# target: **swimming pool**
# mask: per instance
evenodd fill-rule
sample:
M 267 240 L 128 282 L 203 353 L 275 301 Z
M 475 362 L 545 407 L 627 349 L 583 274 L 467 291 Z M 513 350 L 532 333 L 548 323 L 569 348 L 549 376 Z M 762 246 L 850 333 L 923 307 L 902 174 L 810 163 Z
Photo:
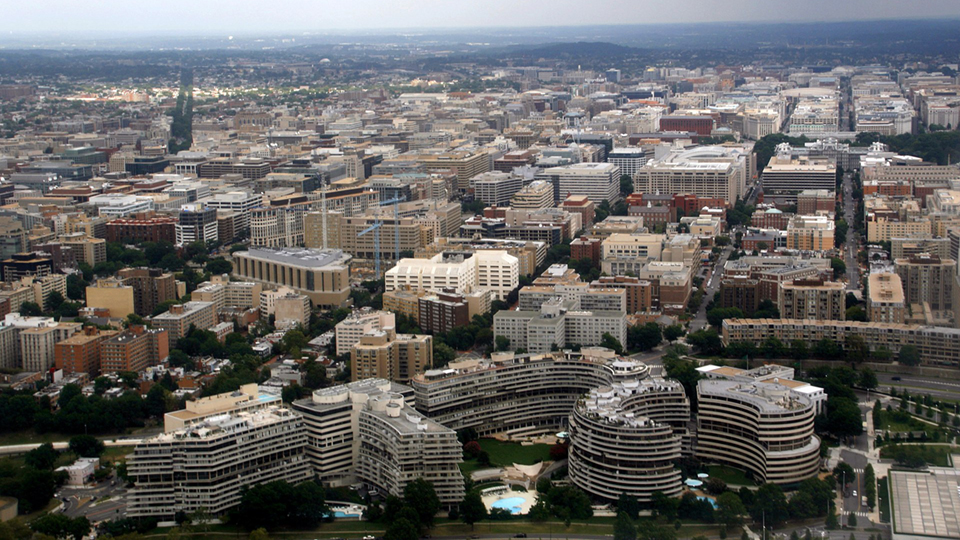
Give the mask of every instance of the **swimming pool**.
M 702 496 L 698 496 L 697 499 L 700 500 L 705 500 L 709 502 L 715 510 L 717 508 L 717 504 L 715 500 L 711 498 Z
M 521 497 L 510 497 L 508 498 L 501 499 L 491 504 L 492 508 L 508 509 L 512 514 L 520 514 L 522 506 L 525 501 L 525 499 Z

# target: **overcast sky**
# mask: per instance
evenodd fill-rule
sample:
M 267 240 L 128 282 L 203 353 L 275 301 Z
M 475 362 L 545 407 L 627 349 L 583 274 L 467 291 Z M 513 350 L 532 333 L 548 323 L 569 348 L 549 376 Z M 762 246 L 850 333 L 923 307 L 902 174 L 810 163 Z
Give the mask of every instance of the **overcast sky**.
M 95 0 L 88 2 L 73 0 L 4 0 L 2 15 L 7 32 L 54 32 L 89 36 L 109 31 L 181 31 L 193 33 L 275 33 L 340 30 L 489 27 L 494 26 L 572 26 L 576 25 L 750 21 L 845 21 L 870 19 L 960 17 L 960 0 L 572 0 L 229 0 Z

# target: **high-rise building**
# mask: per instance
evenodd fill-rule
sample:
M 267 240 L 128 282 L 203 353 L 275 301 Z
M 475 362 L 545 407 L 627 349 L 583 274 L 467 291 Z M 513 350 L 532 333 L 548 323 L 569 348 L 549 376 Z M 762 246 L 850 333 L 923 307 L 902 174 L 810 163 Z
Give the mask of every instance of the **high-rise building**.
M 135 292 L 134 287 L 121 278 L 109 278 L 105 279 L 98 279 L 95 285 L 86 287 L 86 307 L 98 308 L 108 310 L 110 317 L 125 318 L 130 314 L 136 313 L 135 304 Z
M 124 284 L 133 287 L 134 303 L 134 312 L 141 316 L 150 316 L 159 304 L 178 298 L 174 274 L 164 273 L 161 269 L 153 268 L 125 268 L 118 271 L 118 277 L 123 279 Z
M 55 365 L 55 343 L 65 340 L 81 330 L 83 324 L 70 322 L 49 322 L 30 327 L 21 331 L 19 335 L 23 370 L 43 373 Z
M 901 280 L 903 288 L 905 301 L 908 305 L 928 303 L 933 311 L 945 311 L 954 309 L 953 302 L 953 282 L 957 267 L 956 261 L 951 259 L 942 259 L 935 256 L 923 254 L 912 258 L 895 260 L 895 270 Z
M 510 172 L 496 172 L 492 171 L 477 175 L 469 181 L 474 193 L 474 199 L 487 205 L 508 206 L 512 197 L 523 187 L 523 178 Z M 551 189 L 550 197 L 551 203 L 553 198 Z
M 738 276 L 721 280 L 721 285 L 720 292 L 721 296 L 720 307 L 725 308 L 735 308 L 740 309 L 745 316 L 752 316 L 757 309 L 760 301 L 759 296 L 759 282 L 754 279 L 750 279 L 745 276 Z
M 814 433 L 815 406 L 810 397 L 781 384 L 770 384 L 711 379 L 700 381 L 697 386 L 698 407 L 696 456 L 706 462 L 717 462 L 747 470 L 757 482 L 785 485 L 794 484 L 816 476 L 820 466 L 820 440 Z
M 232 211 L 236 212 L 238 216 L 237 223 L 238 224 L 237 233 L 241 233 L 249 230 L 251 212 L 262 204 L 262 194 L 245 191 L 232 191 L 225 193 L 218 193 L 205 200 L 208 207 L 221 211 Z
M 182 205 L 179 215 L 179 220 L 175 227 L 176 237 L 176 244 L 183 246 L 199 241 L 214 242 L 218 241 L 217 210 L 202 203 Z
M 466 252 L 444 252 L 427 259 L 402 259 L 392 268 L 385 273 L 386 290 L 390 291 L 406 286 L 413 289 L 428 290 L 436 290 L 449 289 L 464 293 L 485 289 L 494 291 L 498 299 L 504 299 L 519 283 L 519 260 L 505 251 L 493 250 L 479 250 L 472 253 Z
M 763 194 L 765 198 L 776 198 L 791 202 L 796 201 L 799 193 L 808 190 L 820 190 L 833 191 L 836 187 L 836 166 L 826 161 L 799 161 L 780 156 L 771 158 L 762 175 Z
M 901 324 L 905 321 L 906 306 L 903 287 L 900 276 L 894 273 L 870 273 L 869 278 L 867 308 L 867 317 L 869 321 L 876 322 Z
M 87 373 L 92 379 L 101 373 L 101 343 L 105 340 L 116 335 L 118 331 L 102 331 L 93 326 L 83 327 L 83 331 L 56 343 L 54 352 L 56 369 L 63 369 L 65 373 Z
M 161 364 L 169 355 L 169 333 L 164 329 L 147 329 L 139 325 L 131 325 L 129 329 L 119 334 L 108 338 L 100 342 L 100 372 L 105 373 L 117 373 L 125 371 L 140 372 L 151 366 Z
M 335 326 L 336 356 L 349 353 L 355 344 L 359 343 L 361 337 L 368 332 L 384 331 L 389 328 L 396 329 L 395 314 L 389 311 L 375 311 L 368 308 L 353 311 L 350 315 Z
M 514 209 L 523 209 L 534 210 L 544 208 L 552 208 L 554 205 L 554 188 L 552 184 L 541 180 L 537 180 L 524 187 L 514 194 L 510 200 L 509 206 Z
M 34 252 L 16 253 L 9 259 L 4 260 L 0 265 L 0 274 L 2 274 L 2 280 L 7 282 L 18 281 L 26 277 L 42 278 L 53 273 L 53 263 L 51 259 Z
M 138 215 L 119 218 L 106 223 L 106 241 L 111 242 L 123 242 L 137 244 L 144 242 L 156 242 L 165 241 L 172 244 L 176 243 L 176 229 L 177 219 L 167 216 L 151 215 L 151 212 Z
M 464 495 L 463 478 L 457 465 L 462 459 L 462 452 L 454 431 L 433 420 L 424 417 L 412 407 L 413 390 L 409 387 L 383 379 L 366 379 L 315 391 L 310 398 L 293 402 L 292 408 L 303 417 L 308 435 L 307 454 L 317 479 L 326 486 L 345 486 L 361 481 L 389 495 L 400 496 L 408 483 L 417 478 L 423 478 L 433 485 L 442 504 L 447 507 L 459 503 Z
M 304 451 L 308 440 L 301 415 L 282 407 L 273 405 L 259 410 L 225 412 L 174 431 L 164 433 L 139 442 L 127 462 L 129 478 L 136 486 L 129 491 L 127 515 L 134 518 L 154 517 L 171 520 L 178 511 L 190 513 L 203 509 L 209 515 L 220 516 L 240 504 L 244 487 L 280 480 L 294 484 L 310 480 L 311 472 Z
M 835 231 L 835 222 L 827 216 L 819 215 L 814 216 L 804 215 L 797 215 L 790 219 L 787 226 L 787 249 L 805 251 L 828 251 L 834 249 L 835 245 L 834 235 Z
M 787 319 L 830 320 L 845 320 L 846 291 L 842 283 L 825 281 L 818 279 L 808 279 L 781 283 L 778 305 L 781 317 Z
M 250 213 L 250 240 L 252 246 L 273 248 L 296 247 L 303 245 L 305 232 L 304 217 L 309 208 L 303 204 L 296 206 L 279 206 L 267 208 L 255 208 Z
M 588 197 L 594 204 L 599 205 L 605 201 L 612 205 L 621 199 L 620 194 L 620 187 L 621 169 L 613 163 L 578 163 L 570 165 L 548 168 L 537 175 L 537 179 L 550 181 L 554 188 L 554 201 L 559 202 L 571 195 L 583 195 Z
M 361 336 L 360 341 L 352 346 L 350 367 L 353 381 L 368 378 L 385 378 L 400 382 L 407 382 L 416 374 L 433 366 L 433 356 L 432 335 L 397 334 L 393 327 L 378 331 L 370 331 Z
M 169 310 L 151 318 L 153 326 L 167 330 L 170 339 L 173 343 L 187 334 L 191 326 L 203 330 L 213 327 L 217 322 L 216 305 L 210 302 L 191 301 L 184 304 L 177 304 L 170 306 Z

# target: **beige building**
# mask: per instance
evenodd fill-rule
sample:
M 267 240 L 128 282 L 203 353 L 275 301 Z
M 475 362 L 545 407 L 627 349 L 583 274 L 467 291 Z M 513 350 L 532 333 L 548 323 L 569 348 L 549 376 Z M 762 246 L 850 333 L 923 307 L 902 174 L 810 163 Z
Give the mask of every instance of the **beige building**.
M 874 351 L 882 347 L 896 355 L 904 344 L 916 346 L 919 351 L 922 363 L 933 365 L 960 366 L 960 348 L 956 347 L 960 339 L 960 329 L 911 324 L 901 324 L 849 321 L 819 321 L 788 319 L 726 319 L 723 323 L 722 339 L 725 344 L 733 342 L 751 342 L 759 346 L 770 336 L 776 337 L 786 344 L 796 340 L 804 341 L 811 349 L 818 342 L 825 339 L 844 346 L 847 337 L 853 335 L 861 336 L 869 348 Z
M 44 372 L 55 366 L 55 343 L 65 340 L 81 330 L 83 324 L 70 322 L 51 322 L 25 329 L 19 335 L 23 369 L 27 371 Z
M 124 318 L 135 312 L 134 287 L 127 285 L 125 279 L 111 278 L 106 279 L 98 279 L 95 285 L 86 287 L 86 303 L 87 307 L 107 309 L 111 317 Z
M 234 275 L 238 277 L 272 287 L 286 286 L 308 297 L 315 307 L 334 308 L 343 306 L 349 298 L 350 289 L 349 280 L 349 269 L 351 257 L 339 250 L 316 250 L 300 248 L 270 249 L 264 248 L 254 248 L 234 254 L 235 268 Z
M 872 220 L 867 219 L 867 241 L 873 243 L 889 241 L 893 238 L 897 238 L 924 235 L 930 235 L 932 230 L 931 222 L 927 218 L 922 218 L 906 220 L 893 220 L 882 217 L 878 217 Z
M 185 336 L 191 326 L 204 330 L 211 328 L 217 323 L 216 305 L 211 302 L 190 301 L 184 304 L 178 304 L 170 306 L 169 310 L 156 316 L 150 320 L 155 327 L 166 329 L 171 343 L 175 344 L 177 340 Z
M 433 340 L 431 335 L 419 335 L 397 334 L 392 327 L 381 331 L 372 331 L 361 336 L 360 341 L 351 348 L 351 362 L 352 380 L 371 378 L 384 378 L 400 382 L 407 382 L 415 375 L 433 366 Z
M 397 314 L 402 314 L 412 318 L 419 321 L 419 299 L 429 293 L 421 289 L 412 289 L 408 285 L 394 290 L 383 293 L 383 310 Z
M 902 324 L 905 318 L 906 310 L 904 293 L 900 276 L 894 273 L 871 273 L 869 277 L 867 308 L 868 321 L 897 324 Z
M 72 233 L 74 234 L 64 235 L 58 239 L 61 244 L 72 248 L 75 254 L 77 262 L 82 262 L 94 267 L 97 263 L 106 261 L 106 240 L 102 238 L 95 238 L 88 236 L 84 233 Z
M 842 283 L 825 281 L 817 279 L 788 281 L 780 284 L 778 299 L 779 310 L 782 318 L 816 320 L 845 320 L 845 298 L 846 292 Z
M 239 307 L 248 309 L 260 307 L 262 284 L 253 282 L 230 281 L 228 274 L 212 276 L 209 282 L 201 283 L 191 295 L 191 300 L 210 302 L 214 303 L 218 309 L 226 307 Z
M 952 259 L 942 259 L 934 256 L 922 254 L 918 256 L 905 259 L 896 259 L 895 264 L 895 272 L 899 275 L 903 287 L 905 302 L 909 304 L 917 304 L 928 303 L 933 311 L 948 311 L 954 309 L 953 302 L 953 284 L 957 269 L 957 262 Z
M 57 292 L 66 300 L 66 276 L 62 274 L 50 274 L 42 277 L 25 276 L 14 282 L 5 282 L 0 285 L 0 299 L 8 299 L 10 312 L 19 312 L 22 302 L 34 302 L 44 311 L 48 310 L 48 300 L 51 293 Z
M 275 326 L 279 329 L 285 329 L 294 327 L 298 325 L 305 329 L 309 326 L 311 307 L 309 297 L 291 292 L 281 297 L 277 298 L 274 302 Z
M 826 216 L 820 215 L 811 216 L 805 215 L 798 215 L 790 219 L 787 226 L 787 249 L 806 251 L 828 251 L 834 249 L 835 245 L 834 235 L 835 225 L 833 220 Z
M 369 332 L 383 331 L 396 328 L 395 314 L 389 311 L 375 311 L 368 308 L 355 310 L 345 319 L 335 326 L 336 352 L 338 356 L 350 352 L 355 344 L 359 343 L 362 336 Z
M 491 170 L 492 161 L 489 154 L 485 152 L 478 152 L 455 151 L 439 154 L 424 154 L 418 160 L 428 172 L 453 171 L 457 178 L 456 187 L 462 193 L 467 193 L 470 179 L 477 175 Z
M 516 192 L 510 200 L 510 207 L 514 209 L 521 209 L 534 210 L 544 208 L 550 208 L 554 207 L 554 189 L 553 185 L 546 181 L 535 181 Z
M 601 244 L 601 270 L 610 275 L 625 275 L 630 272 L 636 275 L 647 262 L 660 260 L 666 236 L 655 234 L 631 234 L 615 233 L 608 236 Z
M 505 251 L 493 250 L 480 250 L 472 253 L 456 252 L 444 252 L 427 259 L 402 259 L 392 268 L 385 273 L 386 290 L 390 291 L 405 287 L 422 290 L 434 290 L 451 289 L 466 294 L 485 289 L 493 291 L 499 299 L 504 299 L 519 283 L 519 260 Z

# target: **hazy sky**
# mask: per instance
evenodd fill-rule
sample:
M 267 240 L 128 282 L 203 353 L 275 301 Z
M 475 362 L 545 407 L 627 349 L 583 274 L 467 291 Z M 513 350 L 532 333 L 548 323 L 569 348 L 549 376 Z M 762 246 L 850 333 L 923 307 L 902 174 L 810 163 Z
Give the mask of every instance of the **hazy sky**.
M 2 14 L 7 32 L 46 32 L 109 36 L 110 31 L 163 31 L 180 30 L 193 33 L 258 33 L 395 28 L 449 28 L 507 26 L 571 26 L 575 25 L 731 21 L 839 21 L 907 17 L 911 18 L 960 17 L 960 0 L 557 0 L 255 0 L 95 0 L 88 2 L 73 0 L 5 0 Z

